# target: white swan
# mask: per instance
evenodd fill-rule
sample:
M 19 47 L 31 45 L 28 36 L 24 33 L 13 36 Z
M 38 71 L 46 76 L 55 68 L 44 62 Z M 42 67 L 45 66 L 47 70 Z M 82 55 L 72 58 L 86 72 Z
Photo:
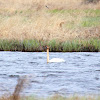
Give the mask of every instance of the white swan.
M 49 47 L 47 45 L 47 63 L 52 62 L 65 62 L 65 60 L 60 58 L 54 58 L 50 60 L 49 59 Z

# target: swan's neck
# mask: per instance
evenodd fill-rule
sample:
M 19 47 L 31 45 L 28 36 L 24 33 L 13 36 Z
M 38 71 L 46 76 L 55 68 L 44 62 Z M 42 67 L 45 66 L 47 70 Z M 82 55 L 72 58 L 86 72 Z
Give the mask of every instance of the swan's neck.
M 49 61 L 49 48 L 47 48 L 47 64 Z

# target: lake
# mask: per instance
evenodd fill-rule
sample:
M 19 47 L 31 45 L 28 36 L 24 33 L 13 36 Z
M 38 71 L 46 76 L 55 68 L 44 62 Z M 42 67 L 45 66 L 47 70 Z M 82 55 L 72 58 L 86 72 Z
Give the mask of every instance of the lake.
M 0 95 L 4 94 L 5 93 L 12 93 L 17 83 L 18 78 L 23 76 L 27 76 L 29 78 L 29 82 L 22 92 L 22 94 L 27 95 L 50 96 L 48 95 L 57 94 L 65 95 L 74 94 L 99 94 L 100 92 L 100 53 L 92 52 L 75 52 L 69 53 L 71 52 L 63 53 L 59 52 L 55 53 L 56 52 L 50 52 L 50 59 L 53 58 L 62 58 L 66 61 L 65 62 L 59 63 L 47 63 L 47 57 L 46 59 L 47 53 L 45 52 L 13 52 L 1 51 L 0 54 Z

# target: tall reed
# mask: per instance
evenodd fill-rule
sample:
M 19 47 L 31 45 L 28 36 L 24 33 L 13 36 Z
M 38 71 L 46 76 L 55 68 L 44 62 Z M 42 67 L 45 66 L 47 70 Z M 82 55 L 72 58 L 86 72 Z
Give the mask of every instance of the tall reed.
M 50 47 L 50 51 L 53 52 L 99 52 L 100 50 L 100 40 L 98 39 L 90 39 L 88 40 L 73 40 L 61 42 L 56 40 L 46 41 L 30 40 L 25 40 L 21 41 L 15 40 L 0 40 L 0 50 L 3 51 L 15 51 L 30 52 L 38 52 L 42 51 L 42 52 L 46 51 L 46 46 L 48 45 Z

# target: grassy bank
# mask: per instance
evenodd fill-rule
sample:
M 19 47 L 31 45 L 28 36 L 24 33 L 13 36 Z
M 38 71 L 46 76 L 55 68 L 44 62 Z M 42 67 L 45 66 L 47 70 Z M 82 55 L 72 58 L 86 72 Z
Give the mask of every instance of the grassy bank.
M 33 39 L 46 41 L 50 40 L 48 41 L 55 39 L 61 41 L 71 40 L 78 39 L 87 39 L 100 37 L 100 10 L 98 9 L 77 9 L 68 9 L 62 10 L 56 9 L 35 11 L 32 9 L 19 10 L 15 10 L 12 12 L 8 11 L 10 10 L 3 9 L 1 13 L 0 14 L 0 38 L 3 39 L 8 39 L 23 40 L 28 39 L 26 40 Z
M 77 40 L 61 42 L 55 40 L 47 41 L 30 40 L 25 40 L 21 41 L 17 40 L 0 40 L 0 51 L 16 51 L 31 52 L 38 52 L 42 51 L 42 52 L 46 51 L 46 46 L 48 45 L 50 47 L 50 51 L 53 52 L 99 52 L 100 50 L 100 40 L 98 39 L 92 39 L 88 40 Z
M 96 4 L 92 3 L 88 4 L 81 3 L 85 0 L 58 0 L 27 0 L 3 0 L 5 1 L 0 0 L 0 39 L 9 39 L 22 40 L 20 41 L 26 40 L 35 39 L 39 41 L 50 41 L 54 39 L 64 42 L 63 41 L 78 39 L 87 39 L 100 37 L 100 2 L 99 2 Z
M 71 51 L 100 51 L 99 41 L 100 37 L 100 2 L 96 3 L 86 3 L 82 2 L 88 0 L 58 0 L 8 0 L 3 0 L 5 1 L 0 0 L 0 50 L 9 51 L 45 51 L 45 46 L 48 45 L 50 46 L 50 51 L 64 51 L 62 52 Z M 96 38 L 98 39 L 96 41 L 95 37 Z
M 0 100 L 100 100 L 100 96 L 70 96 L 66 97 L 58 95 L 55 95 L 50 97 L 44 98 L 40 98 L 33 96 L 24 97 L 20 97 L 17 99 L 13 99 L 13 96 L 8 97 L 10 96 L 7 97 L 5 96 L 6 97 L 1 97 Z

